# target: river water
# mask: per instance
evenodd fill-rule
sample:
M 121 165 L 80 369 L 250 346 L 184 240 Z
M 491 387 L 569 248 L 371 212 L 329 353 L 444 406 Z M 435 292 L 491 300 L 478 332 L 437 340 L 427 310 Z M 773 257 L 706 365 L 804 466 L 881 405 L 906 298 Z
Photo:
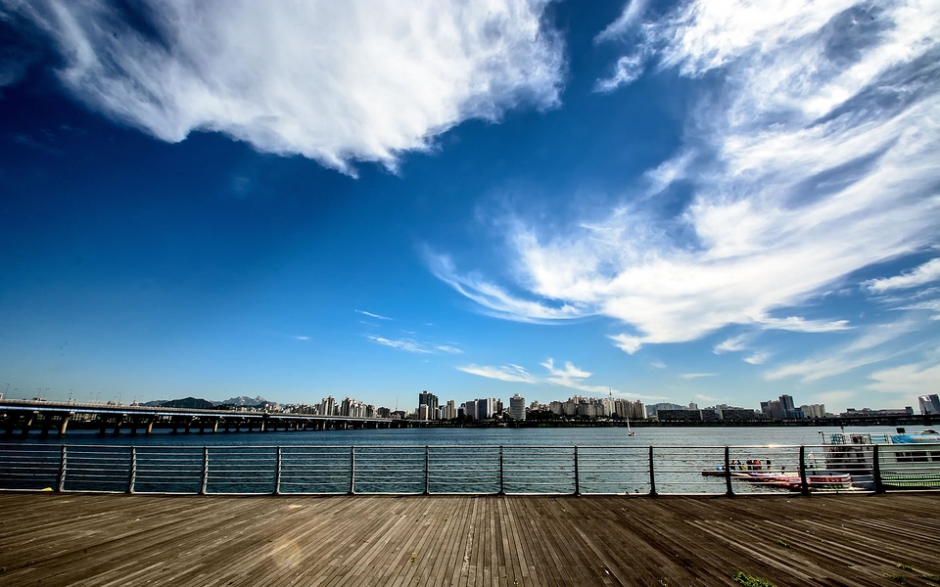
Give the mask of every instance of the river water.
M 31 436 L 0 442 L 0 476 L 8 478 L 5 488 L 41 489 L 62 483 L 62 489 L 186 493 L 398 493 L 568 493 L 724 493 L 727 489 L 724 477 L 703 475 L 725 463 L 725 445 L 731 462 L 750 463 L 750 469 L 794 475 L 800 464 L 800 445 L 804 445 L 804 461 L 809 468 L 826 468 L 822 435 L 841 432 L 841 428 L 768 427 L 673 427 L 637 428 L 633 437 L 623 428 L 431 428 L 311 431 L 184 433 L 157 430 L 151 435 L 98 435 L 92 431 L 69 431 L 65 438 Z M 734 480 L 735 493 L 782 491 L 768 486 Z M 892 427 L 845 429 L 845 433 L 895 433 Z

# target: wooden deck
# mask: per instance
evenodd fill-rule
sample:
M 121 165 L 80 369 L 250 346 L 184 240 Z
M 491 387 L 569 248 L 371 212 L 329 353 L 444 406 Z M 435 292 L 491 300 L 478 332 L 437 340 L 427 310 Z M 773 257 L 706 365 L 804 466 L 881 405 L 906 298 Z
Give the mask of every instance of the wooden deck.
M 289 586 L 572 585 L 737 585 L 730 578 L 740 570 L 778 585 L 898 585 L 937 585 L 940 573 L 940 493 L 873 496 L 752 497 L 724 498 L 680 497 L 641 498 L 609 497 L 166 497 L 109 495 L 0 493 L 0 585 L 13 587 L 161 585 L 283 587 Z

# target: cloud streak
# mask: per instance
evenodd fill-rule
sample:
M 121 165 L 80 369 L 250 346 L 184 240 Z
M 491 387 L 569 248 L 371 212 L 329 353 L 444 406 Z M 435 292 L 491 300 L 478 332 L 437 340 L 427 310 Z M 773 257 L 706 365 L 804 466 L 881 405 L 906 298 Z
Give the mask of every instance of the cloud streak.
M 895 322 L 868 327 L 850 343 L 824 352 L 802 361 L 779 366 L 764 373 L 764 378 L 771 381 L 794 377 L 798 378 L 805 383 L 811 382 L 841 374 L 860 367 L 880 362 L 896 356 L 896 352 L 888 349 L 887 345 L 899 338 L 918 329 L 920 325 L 910 319 L 905 318 Z
M 430 148 L 433 137 L 466 119 L 498 120 L 505 110 L 526 104 L 542 109 L 557 106 L 564 67 L 563 45 L 558 34 L 543 25 L 544 1 L 508 0 L 474 3 L 443 0 L 414 0 L 405 4 L 351 0 L 343 2 L 260 3 L 249 0 L 218 2 L 144 0 L 136 5 L 137 20 L 147 21 L 145 27 L 134 26 L 121 2 L 16 1 L 5 3 L 48 35 L 63 60 L 58 75 L 65 89 L 90 108 L 170 143 L 182 141 L 193 131 L 219 132 L 248 143 L 260 151 L 285 155 L 299 154 L 346 173 L 354 173 L 350 161 L 376 161 L 394 169 L 401 152 Z
M 381 320 L 389 321 L 394 319 L 389 317 L 388 317 L 370 312 L 361 310 L 354 310 L 356 312 L 369 317 Z
M 471 374 L 483 377 L 502 381 L 511 382 L 527 383 L 531 384 L 535 383 L 539 380 L 531 375 L 522 367 L 517 365 L 511 364 L 499 367 L 483 366 L 472 364 L 465 366 L 457 367 L 458 370 Z
M 367 335 L 367 339 L 377 344 L 399 350 L 417 354 L 430 354 L 433 352 L 416 341 L 409 339 L 390 339 L 375 335 Z
M 682 180 L 693 193 L 681 211 L 668 215 L 641 200 L 619 203 L 605 213 L 588 212 L 567 226 L 514 217 L 505 221 L 507 267 L 513 283 L 501 284 L 479 272 L 459 273 L 450 258 L 430 264 L 435 274 L 492 316 L 518 321 L 555 322 L 600 314 L 623 326 L 608 338 L 630 355 L 646 344 L 692 342 L 729 325 L 807 333 L 839 332 L 851 326 L 842 316 L 809 321 L 794 312 L 864 267 L 916 253 L 936 243 L 940 228 L 940 167 L 935 164 L 940 145 L 940 38 L 933 23 L 940 21 L 940 6 L 901 1 L 874 5 L 851 2 L 736 2 L 685 2 L 666 18 L 646 28 L 640 44 L 627 57 L 673 69 L 690 79 L 700 98 L 686 123 L 686 140 L 675 156 L 637 180 L 641 184 L 656 176 L 656 191 Z M 698 85 L 696 80 L 708 74 L 714 82 Z
M 908 289 L 916 287 L 940 280 L 940 258 L 935 258 L 912 270 L 912 271 L 896 276 L 888 278 L 874 279 L 863 282 L 862 286 L 870 292 L 876 294 L 882 294 L 893 290 Z

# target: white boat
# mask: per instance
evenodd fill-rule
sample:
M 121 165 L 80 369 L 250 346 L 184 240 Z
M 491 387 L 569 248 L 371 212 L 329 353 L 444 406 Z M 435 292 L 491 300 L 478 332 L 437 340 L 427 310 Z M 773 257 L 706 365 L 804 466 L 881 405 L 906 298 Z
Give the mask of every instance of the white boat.
M 933 430 L 926 430 L 919 434 L 906 434 L 903 429 L 899 429 L 897 434 L 861 433 L 839 433 L 826 435 L 822 433 L 825 463 L 825 469 L 832 471 L 851 473 L 854 484 L 871 489 L 875 488 L 875 463 L 874 458 L 876 446 L 878 455 L 877 470 L 883 487 L 894 489 L 915 489 L 940 488 L 940 434 Z

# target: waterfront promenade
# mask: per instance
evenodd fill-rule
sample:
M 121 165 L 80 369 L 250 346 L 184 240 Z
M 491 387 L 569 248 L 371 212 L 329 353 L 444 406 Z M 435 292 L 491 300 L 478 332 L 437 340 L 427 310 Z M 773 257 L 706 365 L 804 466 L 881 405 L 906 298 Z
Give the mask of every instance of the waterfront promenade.
M 17 587 L 160 585 L 186 586 L 505 585 L 735 585 L 731 577 L 740 570 L 778 585 L 895 585 L 902 576 L 906 585 L 935 585 L 940 571 L 940 495 L 914 493 L 864 496 L 636 497 L 356 496 L 344 497 L 188 497 L 31 493 L 0 493 L 0 585 Z

